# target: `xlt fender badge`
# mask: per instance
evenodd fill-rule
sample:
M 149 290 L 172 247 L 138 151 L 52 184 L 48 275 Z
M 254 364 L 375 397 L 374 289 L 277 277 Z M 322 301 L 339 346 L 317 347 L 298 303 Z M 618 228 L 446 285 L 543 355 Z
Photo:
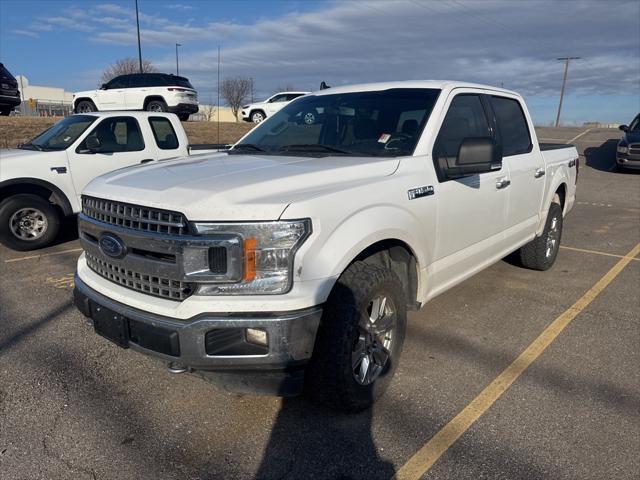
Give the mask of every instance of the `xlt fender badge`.
M 409 200 L 417 199 L 422 197 L 434 195 L 434 186 L 423 186 L 408 190 L 408 196 Z
M 577 160 L 573 159 L 569 161 L 568 166 L 570 168 L 575 166 L 576 165 L 576 161 Z

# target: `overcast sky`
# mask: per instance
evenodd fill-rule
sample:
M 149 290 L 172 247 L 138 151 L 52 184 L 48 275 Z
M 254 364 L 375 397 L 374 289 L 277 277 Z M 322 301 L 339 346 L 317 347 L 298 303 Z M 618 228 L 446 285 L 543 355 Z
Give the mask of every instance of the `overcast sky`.
M 321 80 L 333 85 L 388 80 L 423 79 L 452 79 L 492 84 L 519 91 L 526 96 L 537 124 L 547 124 L 555 117 L 564 64 L 555 58 L 568 55 L 584 57 L 571 63 L 563 121 L 572 122 L 595 120 L 627 123 L 640 109 L 640 2 L 636 0 L 509 0 L 474 0 L 296 1 L 246 1 L 140 0 L 143 58 L 150 60 L 162 71 L 175 72 L 175 43 L 180 43 L 180 73 L 190 78 L 199 91 L 202 103 L 215 102 L 217 46 L 222 45 L 222 77 L 239 75 L 253 77 L 258 97 L 268 96 L 278 85 L 290 84 L 299 89 L 316 90 Z M 137 57 L 134 0 L 91 1 L 85 0 L 0 0 L 0 59 L 15 75 L 23 74 L 34 84 L 64 87 L 70 91 L 95 88 L 105 65 L 125 56 Z

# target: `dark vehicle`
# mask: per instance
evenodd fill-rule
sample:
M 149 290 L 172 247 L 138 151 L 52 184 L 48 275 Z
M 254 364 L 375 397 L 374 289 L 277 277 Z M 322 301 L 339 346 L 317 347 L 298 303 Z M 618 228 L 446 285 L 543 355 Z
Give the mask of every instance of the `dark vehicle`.
M 1 62 L 0 65 L 0 115 L 6 116 L 9 115 L 12 110 L 21 103 L 20 93 L 18 89 L 18 85 L 16 80 L 10 72 L 5 67 Z
M 96 90 L 74 93 L 74 113 L 88 113 L 96 111 L 133 110 L 143 110 L 155 112 L 168 112 L 177 114 L 180 120 L 187 120 L 190 114 L 196 113 L 199 109 L 197 93 L 187 78 L 170 74 L 152 73 L 122 75 L 114 78 Z
M 640 113 L 633 120 L 630 125 L 620 125 L 619 129 L 625 132 L 623 137 L 618 143 L 616 153 L 616 160 L 618 169 L 622 170 L 629 169 L 640 169 Z

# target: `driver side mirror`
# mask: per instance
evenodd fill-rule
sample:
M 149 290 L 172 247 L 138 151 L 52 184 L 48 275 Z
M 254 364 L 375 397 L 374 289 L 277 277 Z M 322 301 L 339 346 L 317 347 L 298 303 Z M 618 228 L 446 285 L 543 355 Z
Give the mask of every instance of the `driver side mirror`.
M 626 125 L 621 125 L 617 128 L 620 128 L 618 129 L 624 132 L 627 132 L 629 127 Z
M 87 147 L 87 151 L 91 153 L 95 153 L 100 150 L 100 148 L 102 145 L 99 138 L 98 137 L 91 135 L 85 140 L 85 144 Z
M 104 83 L 100 86 L 100 90 L 104 90 L 108 89 L 108 85 L 105 83 Z
M 468 137 L 463 139 L 459 148 L 457 157 L 453 158 L 447 158 L 444 168 L 444 173 L 447 178 L 458 178 L 464 176 L 489 172 L 502 168 L 502 150 L 491 137 Z

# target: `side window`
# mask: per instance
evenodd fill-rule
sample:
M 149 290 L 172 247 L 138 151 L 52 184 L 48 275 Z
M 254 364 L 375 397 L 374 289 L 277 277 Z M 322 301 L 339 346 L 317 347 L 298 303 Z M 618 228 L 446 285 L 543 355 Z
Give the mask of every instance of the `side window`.
M 129 81 L 127 80 L 129 80 L 127 76 L 121 76 L 113 79 L 106 85 L 108 85 L 108 89 L 116 89 L 127 88 Z
M 128 117 L 114 117 L 106 119 L 99 123 L 87 137 L 96 137 L 101 144 L 96 152 L 100 153 L 111 153 L 139 151 L 144 150 L 145 147 L 141 131 L 138 123 L 134 118 Z M 77 151 L 86 150 L 86 138 L 79 146 Z
M 286 97 L 286 101 L 291 101 L 297 98 L 298 98 L 304 94 L 288 94 Z
M 157 146 L 161 149 L 165 150 L 178 149 L 179 143 L 176 134 L 171 123 L 167 118 L 161 117 L 150 117 L 149 121 Z
M 491 96 L 491 103 L 496 116 L 498 127 L 502 141 L 503 147 L 503 157 L 531 152 L 532 144 L 528 127 L 524 113 L 518 101 L 510 98 Z
M 129 78 L 129 83 L 128 88 L 137 88 L 144 87 L 145 85 L 145 80 L 144 75 L 134 74 L 136 75 L 131 75 Z
M 433 154 L 438 166 L 447 161 L 452 164 L 457 157 L 462 140 L 468 137 L 483 137 L 492 136 L 484 109 L 480 97 L 472 94 L 462 94 L 455 97 L 450 105 L 435 142 Z
M 287 96 L 286 94 L 282 94 L 274 97 L 268 102 L 270 103 L 274 103 L 287 101 Z

